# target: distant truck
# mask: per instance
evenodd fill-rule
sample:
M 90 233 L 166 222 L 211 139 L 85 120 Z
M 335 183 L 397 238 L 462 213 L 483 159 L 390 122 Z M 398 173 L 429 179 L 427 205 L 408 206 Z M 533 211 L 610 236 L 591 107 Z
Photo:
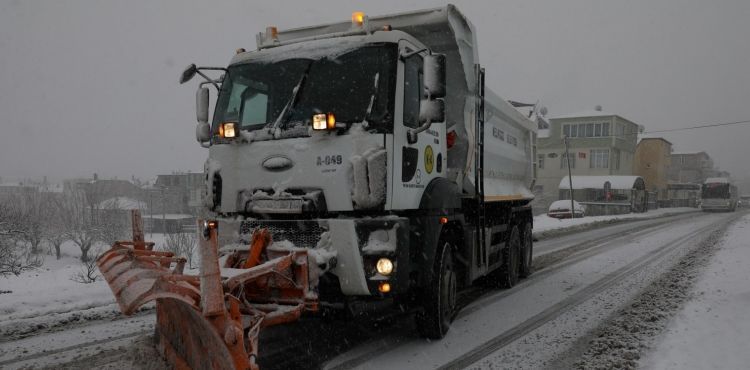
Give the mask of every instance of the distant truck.
M 197 90 L 197 140 L 210 151 L 206 163 L 206 208 L 220 219 L 241 220 L 240 235 L 245 238 L 260 227 L 269 230 L 274 241 L 288 241 L 300 248 L 324 250 L 317 290 L 322 306 L 365 306 L 377 300 L 415 309 L 418 332 L 429 338 L 443 338 L 457 312 L 457 293 L 482 277 L 508 288 L 532 272 L 532 188 L 536 175 L 536 124 L 485 86 L 485 70 L 479 63 L 477 37 L 472 24 L 452 5 L 441 8 L 369 18 L 356 11 L 350 21 L 280 31 L 271 26 L 257 36 L 257 51 L 238 50 L 227 68 L 190 66 L 183 75 L 182 83 L 199 74 L 208 80 Z M 209 124 L 209 91 L 206 84 L 219 90 L 212 120 Z M 223 76 L 213 81 L 205 70 L 222 70 Z
M 736 186 L 732 184 L 728 178 L 707 178 L 702 187 L 702 196 L 701 207 L 703 211 L 735 211 L 739 203 L 738 190 Z

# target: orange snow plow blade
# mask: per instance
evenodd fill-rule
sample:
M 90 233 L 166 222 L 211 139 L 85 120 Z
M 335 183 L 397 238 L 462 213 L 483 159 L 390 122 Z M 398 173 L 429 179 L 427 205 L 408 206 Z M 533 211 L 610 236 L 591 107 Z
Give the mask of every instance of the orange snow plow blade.
M 159 350 L 168 362 L 178 369 L 257 369 L 258 337 L 261 328 L 297 320 L 305 312 L 318 311 L 317 297 L 309 283 L 307 251 L 303 249 L 275 250 L 268 248 L 273 238 L 266 229 L 258 229 L 253 234 L 251 244 L 246 250 L 229 250 L 223 267 L 219 267 L 217 232 L 218 224 L 214 221 L 202 221 L 199 247 L 201 255 L 200 276 L 183 275 L 185 259 L 176 257 L 170 252 L 153 251 L 153 243 L 144 241 L 140 213 L 134 209 L 132 216 L 133 226 L 133 241 L 117 242 L 97 260 L 100 271 L 112 290 L 123 313 L 129 316 L 145 303 L 155 300 L 157 313 L 156 334 Z

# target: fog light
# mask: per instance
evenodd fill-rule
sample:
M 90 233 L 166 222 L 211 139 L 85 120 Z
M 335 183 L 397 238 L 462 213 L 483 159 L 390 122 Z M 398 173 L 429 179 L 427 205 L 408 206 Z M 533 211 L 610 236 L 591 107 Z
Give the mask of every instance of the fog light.
M 392 290 L 391 289 L 390 283 L 386 282 L 381 282 L 378 287 L 378 290 L 382 293 L 388 293 Z
M 393 264 L 391 260 L 387 258 L 381 258 L 377 261 L 376 266 L 377 272 L 381 274 L 386 276 L 391 274 L 393 270 Z

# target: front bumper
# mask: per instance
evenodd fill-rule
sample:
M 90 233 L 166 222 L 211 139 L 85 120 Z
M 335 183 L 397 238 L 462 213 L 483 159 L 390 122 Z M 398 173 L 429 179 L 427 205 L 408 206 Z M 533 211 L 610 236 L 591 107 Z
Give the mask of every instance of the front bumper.
M 267 228 L 271 233 L 274 242 L 289 241 L 297 247 L 331 252 L 335 253 L 335 262 L 330 266 L 321 266 L 326 270 L 337 277 L 341 293 L 346 296 L 390 296 L 408 291 L 409 285 L 409 222 L 407 218 L 387 216 L 370 218 L 348 218 L 293 220 L 245 220 L 240 226 L 240 237 L 243 242 L 248 242 L 255 228 Z M 394 266 L 393 272 L 387 276 L 380 275 L 375 268 L 377 260 L 384 257 L 391 259 Z M 391 292 L 383 293 L 378 290 L 380 283 L 390 283 Z

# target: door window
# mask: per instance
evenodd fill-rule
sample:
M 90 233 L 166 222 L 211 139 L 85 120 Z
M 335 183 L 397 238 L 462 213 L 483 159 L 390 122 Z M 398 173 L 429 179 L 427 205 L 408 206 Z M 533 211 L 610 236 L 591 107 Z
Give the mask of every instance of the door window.
M 419 54 L 415 54 L 406 58 L 404 65 L 404 109 L 403 122 L 406 127 L 415 128 L 420 127 L 419 119 L 419 115 L 421 99 L 423 95 L 422 58 Z

